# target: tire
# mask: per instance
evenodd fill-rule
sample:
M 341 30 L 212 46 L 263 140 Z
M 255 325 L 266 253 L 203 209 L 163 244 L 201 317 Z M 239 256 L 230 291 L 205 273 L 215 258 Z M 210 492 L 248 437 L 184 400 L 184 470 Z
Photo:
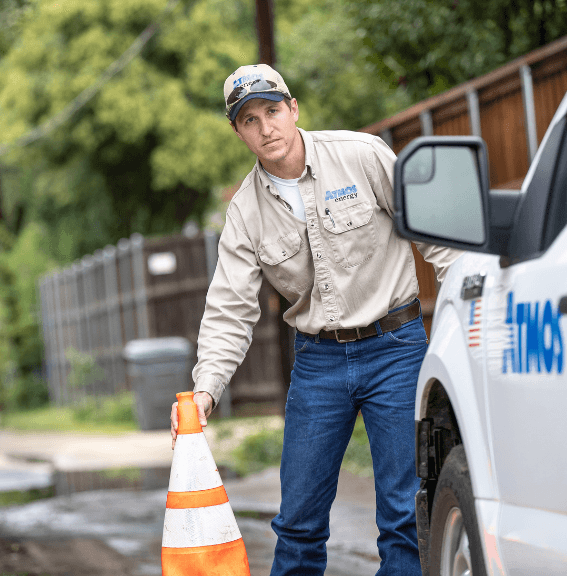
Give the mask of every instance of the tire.
M 430 576 L 486 576 L 486 571 L 474 502 L 474 498 L 463 444 L 452 449 L 443 466 L 435 492 L 431 516 L 429 560 L 430 559 Z

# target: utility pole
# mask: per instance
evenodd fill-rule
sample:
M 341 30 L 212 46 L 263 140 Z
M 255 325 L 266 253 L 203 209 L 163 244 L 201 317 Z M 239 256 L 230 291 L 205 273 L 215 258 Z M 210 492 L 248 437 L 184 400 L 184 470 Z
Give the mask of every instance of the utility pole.
M 256 22 L 259 47 L 259 63 L 267 64 L 274 67 L 276 59 L 274 37 L 274 23 L 273 0 L 256 0 Z M 294 330 L 283 319 L 283 313 L 289 308 L 289 304 L 285 298 L 278 294 L 279 298 L 279 304 L 278 323 L 280 358 L 283 386 L 281 401 L 281 407 L 282 413 L 284 413 L 287 394 L 290 384 L 292 367 L 294 359 L 293 354 Z
M 274 23 L 273 0 L 256 0 L 256 23 L 259 45 L 259 63 L 267 64 L 273 66 L 276 61 L 274 39 Z

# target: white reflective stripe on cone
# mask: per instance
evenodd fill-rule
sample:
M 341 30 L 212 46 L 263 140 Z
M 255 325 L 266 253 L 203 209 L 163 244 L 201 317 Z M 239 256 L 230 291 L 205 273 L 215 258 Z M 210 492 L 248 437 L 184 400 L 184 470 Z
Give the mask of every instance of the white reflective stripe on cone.
M 214 545 L 227 543 L 242 538 L 230 504 L 227 502 L 219 505 L 200 508 L 180 509 L 166 509 L 164 523 L 162 547 L 183 548 Z
M 222 481 L 204 434 L 202 432 L 193 434 L 182 434 L 177 437 L 172 463 L 169 487 L 169 492 L 180 492 L 205 490 L 222 486 Z

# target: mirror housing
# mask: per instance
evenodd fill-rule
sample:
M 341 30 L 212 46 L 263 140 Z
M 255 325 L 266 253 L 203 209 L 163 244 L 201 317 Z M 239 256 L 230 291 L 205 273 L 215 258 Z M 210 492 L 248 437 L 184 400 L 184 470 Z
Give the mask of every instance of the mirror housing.
M 395 164 L 394 173 L 395 220 L 399 234 L 409 239 L 465 250 L 495 253 L 491 241 L 490 197 L 487 150 L 484 141 L 480 137 L 462 136 L 435 136 L 416 138 L 402 150 Z M 497 253 L 503 248 L 500 243 Z

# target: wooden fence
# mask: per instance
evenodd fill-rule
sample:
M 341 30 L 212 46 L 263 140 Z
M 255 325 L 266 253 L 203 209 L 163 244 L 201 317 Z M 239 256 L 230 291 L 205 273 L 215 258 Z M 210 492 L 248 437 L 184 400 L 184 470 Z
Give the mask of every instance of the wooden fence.
M 198 332 L 205 305 L 206 292 L 216 265 L 218 236 L 212 232 L 190 238 L 180 235 L 148 240 L 136 234 L 119 242 L 117 247 L 109 246 L 67 268 L 43 277 L 39 283 L 39 291 L 45 348 L 45 371 L 51 398 L 59 404 L 72 403 L 87 394 L 104 395 L 130 389 L 122 352 L 127 342 L 134 339 L 173 336 L 184 336 L 196 347 Z M 239 367 L 221 402 L 220 415 L 245 413 L 253 403 L 255 411 L 272 412 L 281 408 L 285 391 L 282 376 L 278 329 L 279 298 L 266 282 L 260 293 L 261 317 L 254 331 L 254 341 L 243 364 Z M 104 373 L 104 377 L 81 391 L 70 386 L 70 353 L 72 349 L 91 355 Z
M 437 96 L 427 99 L 396 115 L 366 127 L 360 131 L 380 135 L 397 154 L 414 138 L 423 135 L 479 135 L 487 142 L 492 188 L 519 189 L 548 126 L 567 89 L 567 36 L 558 40 L 532 52 L 490 73 L 458 86 Z M 436 295 L 433 268 L 414 250 L 423 309 L 427 328 L 429 328 Z
M 127 388 L 125 365 L 122 356 L 123 345 L 131 339 L 149 337 L 147 306 L 144 277 L 143 247 L 144 241 L 140 235 L 135 235 L 129 240 L 122 240 L 117 247 L 108 247 L 92 256 L 86 256 L 65 270 L 59 270 L 42 278 L 39 283 L 39 291 L 45 351 L 45 370 L 51 398 L 59 404 L 69 403 L 86 393 L 103 394 L 113 393 Z M 91 355 L 107 376 L 90 389 L 84 391 L 72 389 L 69 385 L 69 352 L 71 348 Z

